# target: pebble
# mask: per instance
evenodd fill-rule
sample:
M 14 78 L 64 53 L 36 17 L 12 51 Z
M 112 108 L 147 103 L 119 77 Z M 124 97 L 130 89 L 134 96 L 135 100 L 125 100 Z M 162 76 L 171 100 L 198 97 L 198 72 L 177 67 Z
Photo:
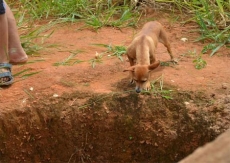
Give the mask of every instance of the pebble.
M 184 102 L 185 105 L 189 105 L 191 103 L 187 102 Z
M 230 103 L 230 95 L 228 95 L 228 96 L 224 98 L 224 103 L 226 104 Z
M 227 89 L 228 87 L 227 83 L 222 83 L 222 87 L 223 89 Z

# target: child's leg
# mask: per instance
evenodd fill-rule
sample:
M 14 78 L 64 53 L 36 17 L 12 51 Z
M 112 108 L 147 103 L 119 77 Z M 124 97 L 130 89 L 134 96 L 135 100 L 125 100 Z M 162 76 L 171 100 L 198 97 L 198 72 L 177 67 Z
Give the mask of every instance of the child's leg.
M 18 63 L 22 63 L 26 62 L 28 58 L 24 50 L 21 45 L 20 38 L 18 32 L 17 25 L 13 14 L 6 2 L 4 2 L 5 4 L 6 10 L 6 14 L 8 25 L 8 36 L 9 44 L 8 48 L 9 56 L 9 61 L 16 64 Z
M 4 6 L 3 5 L 3 0 L 0 0 L 0 37 L 1 35 L 0 44 L 0 63 L 7 63 L 9 62 L 8 53 L 8 26 L 7 19 Z
M 11 74 L 11 65 L 8 64 L 9 60 L 8 55 L 8 26 L 7 19 L 5 11 L 5 7 L 3 4 L 3 0 L 0 0 L 0 35 L 1 39 L 0 40 L 0 86 L 3 85 L 9 85 L 13 82 L 13 78 Z

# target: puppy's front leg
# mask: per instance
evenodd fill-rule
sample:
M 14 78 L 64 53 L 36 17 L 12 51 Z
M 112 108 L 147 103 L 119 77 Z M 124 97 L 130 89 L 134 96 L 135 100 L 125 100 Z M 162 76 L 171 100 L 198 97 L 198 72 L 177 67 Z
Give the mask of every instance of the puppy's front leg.
M 151 88 L 150 81 L 147 81 L 145 85 L 145 90 L 149 91 Z
M 128 53 L 127 55 L 128 59 L 129 59 L 130 67 L 133 66 L 134 66 L 135 63 L 133 58 L 129 57 Z M 130 80 L 130 84 L 133 84 L 134 83 L 133 76 L 133 71 L 131 71 L 129 72 Z

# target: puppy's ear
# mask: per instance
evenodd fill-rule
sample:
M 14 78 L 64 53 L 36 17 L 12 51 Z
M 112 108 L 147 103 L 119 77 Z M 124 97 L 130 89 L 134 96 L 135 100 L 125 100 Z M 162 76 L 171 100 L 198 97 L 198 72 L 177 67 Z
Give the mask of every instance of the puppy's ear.
M 150 71 L 155 69 L 156 68 L 160 65 L 160 61 L 155 61 L 155 62 L 148 66 L 148 68 Z
M 123 72 L 130 71 L 134 72 L 135 66 L 130 66 L 132 67 L 129 67 L 124 70 L 123 71 Z

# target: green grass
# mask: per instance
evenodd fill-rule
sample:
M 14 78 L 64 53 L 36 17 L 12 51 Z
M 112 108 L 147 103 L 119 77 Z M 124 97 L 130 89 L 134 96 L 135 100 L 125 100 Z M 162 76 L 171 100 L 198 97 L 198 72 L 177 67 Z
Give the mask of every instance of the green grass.
M 216 0 L 212 1 L 208 0 L 193 0 L 189 1 L 183 0 L 172 0 L 168 1 L 164 0 L 156 0 L 155 3 L 166 4 L 171 4 L 170 11 L 170 12 L 174 12 L 178 10 L 179 10 L 181 14 L 187 15 L 189 18 L 184 21 L 185 23 L 190 21 L 194 21 L 198 24 L 200 28 L 199 31 L 201 35 L 200 37 L 195 40 L 196 41 L 201 41 L 205 43 L 206 44 L 201 52 L 204 53 L 210 52 L 210 56 L 213 56 L 220 48 L 226 46 L 224 47 L 230 48 L 230 1 L 220 0 Z
M 19 2 L 15 2 L 19 8 L 19 10 L 23 10 L 26 15 L 34 20 L 42 20 L 46 19 L 51 20 L 61 20 L 65 22 L 69 22 L 84 21 L 86 25 L 90 26 L 96 29 L 100 28 L 104 26 L 111 26 L 119 28 L 129 26 L 136 26 L 139 19 L 139 15 L 138 11 L 132 10 L 133 6 L 128 3 L 124 0 L 123 5 L 113 4 L 111 0 L 70 0 L 66 1 L 62 0 L 50 0 L 42 1 L 38 0 L 34 1 L 28 0 L 22 0 Z
M 194 51 L 190 50 L 186 53 L 181 56 L 181 58 L 186 57 L 193 58 L 193 63 L 195 68 L 199 70 L 205 68 L 207 64 L 207 62 L 202 58 L 203 54 L 204 53 L 197 53 L 196 49 L 192 50 Z
M 95 58 L 89 60 L 90 63 L 93 68 L 95 68 L 96 64 L 98 64 L 102 63 L 102 59 L 103 55 L 99 54 L 96 52 Z
M 72 22 L 76 22 L 80 21 L 85 22 L 85 26 L 92 28 L 96 30 L 105 26 L 109 26 L 119 28 L 130 26 L 135 27 L 139 20 L 140 13 L 136 10 L 132 10 L 134 6 L 124 0 L 123 5 L 119 5 L 109 0 L 70 0 L 66 1 L 62 0 L 48 0 L 44 1 L 38 0 L 34 1 L 28 0 L 19 0 L 21 1 L 9 0 L 8 3 L 12 10 L 17 21 L 17 25 L 19 29 L 20 33 L 21 42 L 23 47 L 25 51 L 28 55 L 39 55 L 41 50 L 45 50 L 48 48 L 58 46 L 56 45 L 50 45 L 45 43 L 46 39 L 52 36 L 54 30 L 50 31 L 56 24 L 63 23 Z M 45 22 L 41 24 L 43 25 L 38 25 L 40 21 Z M 91 63 L 96 63 L 93 59 Z
M 76 58 L 77 55 L 82 52 L 81 50 L 71 51 L 69 51 L 70 55 L 62 61 L 54 63 L 53 65 L 56 66 L 71 66 L 75 64 L 77 64 L 83 62 L 89 62 L 94 69 L 96 65 L 99 64 L 103 63 L 103 58 L 106 53 L 108 57 L 116 57 L 122 61 L 123 61 L 123 57 L 122 57 L 126 52 L 126 47 L 124 46 L 114 46 L 110 44 L 93 44 L 91 45 L 102 47 L 106 47 L 104 48 L 108 49 L 101 53 L 96 52 L 95 56 L 91 59 L 87 60 L 80 60 Z
M 20 32 L 20 38 L 22 46 L 27 54 L 27 55 L 31 55 L 35 56 L 40 55 L 40 51 L 44 50 L 48 48 L 54 47 L 56 45 L 53 45 L 45 43 L 46 39 L 48 39 L 53 34 L 54 30 L 50 31 L 49 31 L 56 23 L 51 22 L 44 25 L 36 25 L 36 22 L 26 14 L 27 11 L 20 6 L 15 2 L 14 3 L 10 3 L 11 9 L 15 17 L 18 29 Z M 16 8 L 14 7 L 15 5 L 20 8 Z
M 22 46 L 27 54 L 28 55 L 39 55 L 39 52 L 48 48 L 55 46 L 56 45 L 45 44 L 45 40 L 51 36 L 53 32 L 53 31 L 50 33 L 46 35 L 47 34 L 43 34 L 43 27 L 38 27 L 36 28 L 30 28 L 28 29 L 26 34 L 22 34 L 20 37 L 21 42 Z
M 76 58 L 75 58 L 78 54 L 82 52 L 83 51 L 78 50 L 74 52 L 71 52 L 69 56 L 62 61 L 61 62 L 57 62 L 52 65 L 57 66 L 71 66 L 75 64 L 83 62 L 83 61 Z
M 102 55 L 106 53 L 107 54 L 110 56 L 114 56 L 118 58 L 122 61 L 123 61 L 122 55 L 123 56 L 126 52 L 126 48 L 125 46 L 121 46 L 115 45 L 116 46 L 109 44 L 91 44 L 93 45 L 103 47 L 105 47 L 107 50 L 100 55 Z
M 170 89 L 165 89 L 164 86 L 164 82 L 163 75 L 161 75 L 161 76 L 154 80 L 150 82 L 150 90 L 142 92 L 145 93 L 149 93 L 156 96 L 161 96 L 163 98 L 167 99 L 172 100 L 173 98 L 171 94 L 174 91 Z
M 24 80 L 28 78 L 41 72 L 42 71 L 34 71 L 30 68 L 26 68 L 28 69 L 25 69 L 21 71 L 14 73 L 13 76 L 18 78 L 20 78 L 14 81 L 17 82 L 21 80 Z
M 117 3 L 111 0 L 48 0 L 44 1 L 40 0 L 19 0 L 21 1 L 10 0 L 8 3 L 12 9 L 18 22 L 19 30 L 24 32 L 21 35 L 22 44 L 28 55 L 29 54 L 35 54 L 53 45 L 48 45 L 44 44 L 45 40 L 52 35 L 52 31 L 47 34 L 47 31 L 54 25 L 58 23 L 75 22 L 81 21 L 85 23 L 85 26 L 90 27 L 96 30 L 103 27 L 108 26 L 117 28 L 130 27 L 136 27 L 142 14 L 139 10 L 135 9 L 134 0 L 124 0 L 116 1 Z M 230 48 L 230 1 L 220 0 L 216 0 L 212 1 L 208 0 L 189 0 L 191 1 L 183 0 L 145 0 L 147 4 L 154 4 L 155 8 L 165 10 L 172 15 L 176 15 L 176 21 L 184 20 L 178 18 L 178 10 L 180 14 L 186 16 L 184 23 L 191 21 L 196 22 L 199 26 L 200 37 L 193 41 L 200 41 L 206 44 L 205 45 L 201 53 L 209 53 L 212 57 L 220 48 L 225 47 Z M 37 21 L 46 21 L 46 25 L 40 26 L 35 26 Z
M 94 69 L 96 65 L 103 62 L 104 61 L 102 59 L 103 55 L 96 52 L 96 54 L 94 58 L 87 60 L 81 60 L 77 58 L 76 58 L 78 54 L 82 52 L 81 50 L 77 50 L 73 51 L 69 51 L 70 55 L 62 61 L 54 63 L 53 66 L 72 66 L 79 63 L 85 62 L 89 62 Z
M 201 1 L 204 7 L 204 9 L 201 13 L 201 11 L 197 11 L 196 14 L 196 21 L 199 25 L 200 26 L 200 30 L 201 36 L 195 41 L 208 41 L 208 44 L 203 48 L 202 53 L 207 53 L 205 52 L 211 51 L 210 56 L 213 56 L 220 48 L 224 46 L 229 47 L 230 41 L 230 26 L 227 26 L 227 24 L 230 19 L 230 12 L 225 12 L 224 10 L 224 6 L 222 5 L 225 5 L 224 1 L 217 0 L 215 6 L 214 6 L 207 1 L 203 0 Z M 227 5 L 230 5 L 230 1 L 229 4 Z
M 171 95 L 171 93 L 174 91 L 170 89 L 166 89 L 165 90 L 164 85 L 163 75 L 161 76 L 155 80 L 151 82 L 151 88 L 149 92 L 155 95 L 158 95 L 166 99 L 173 99 Z
M 200 56 L 196 56 L 198 57 L 194 60 L 193 61 L 194 65 L 195 63 L 195 68 L 199 70 L 205 68 L 207 64 L 207 63 L 202 57 L 202 55 L 198 55 Z

